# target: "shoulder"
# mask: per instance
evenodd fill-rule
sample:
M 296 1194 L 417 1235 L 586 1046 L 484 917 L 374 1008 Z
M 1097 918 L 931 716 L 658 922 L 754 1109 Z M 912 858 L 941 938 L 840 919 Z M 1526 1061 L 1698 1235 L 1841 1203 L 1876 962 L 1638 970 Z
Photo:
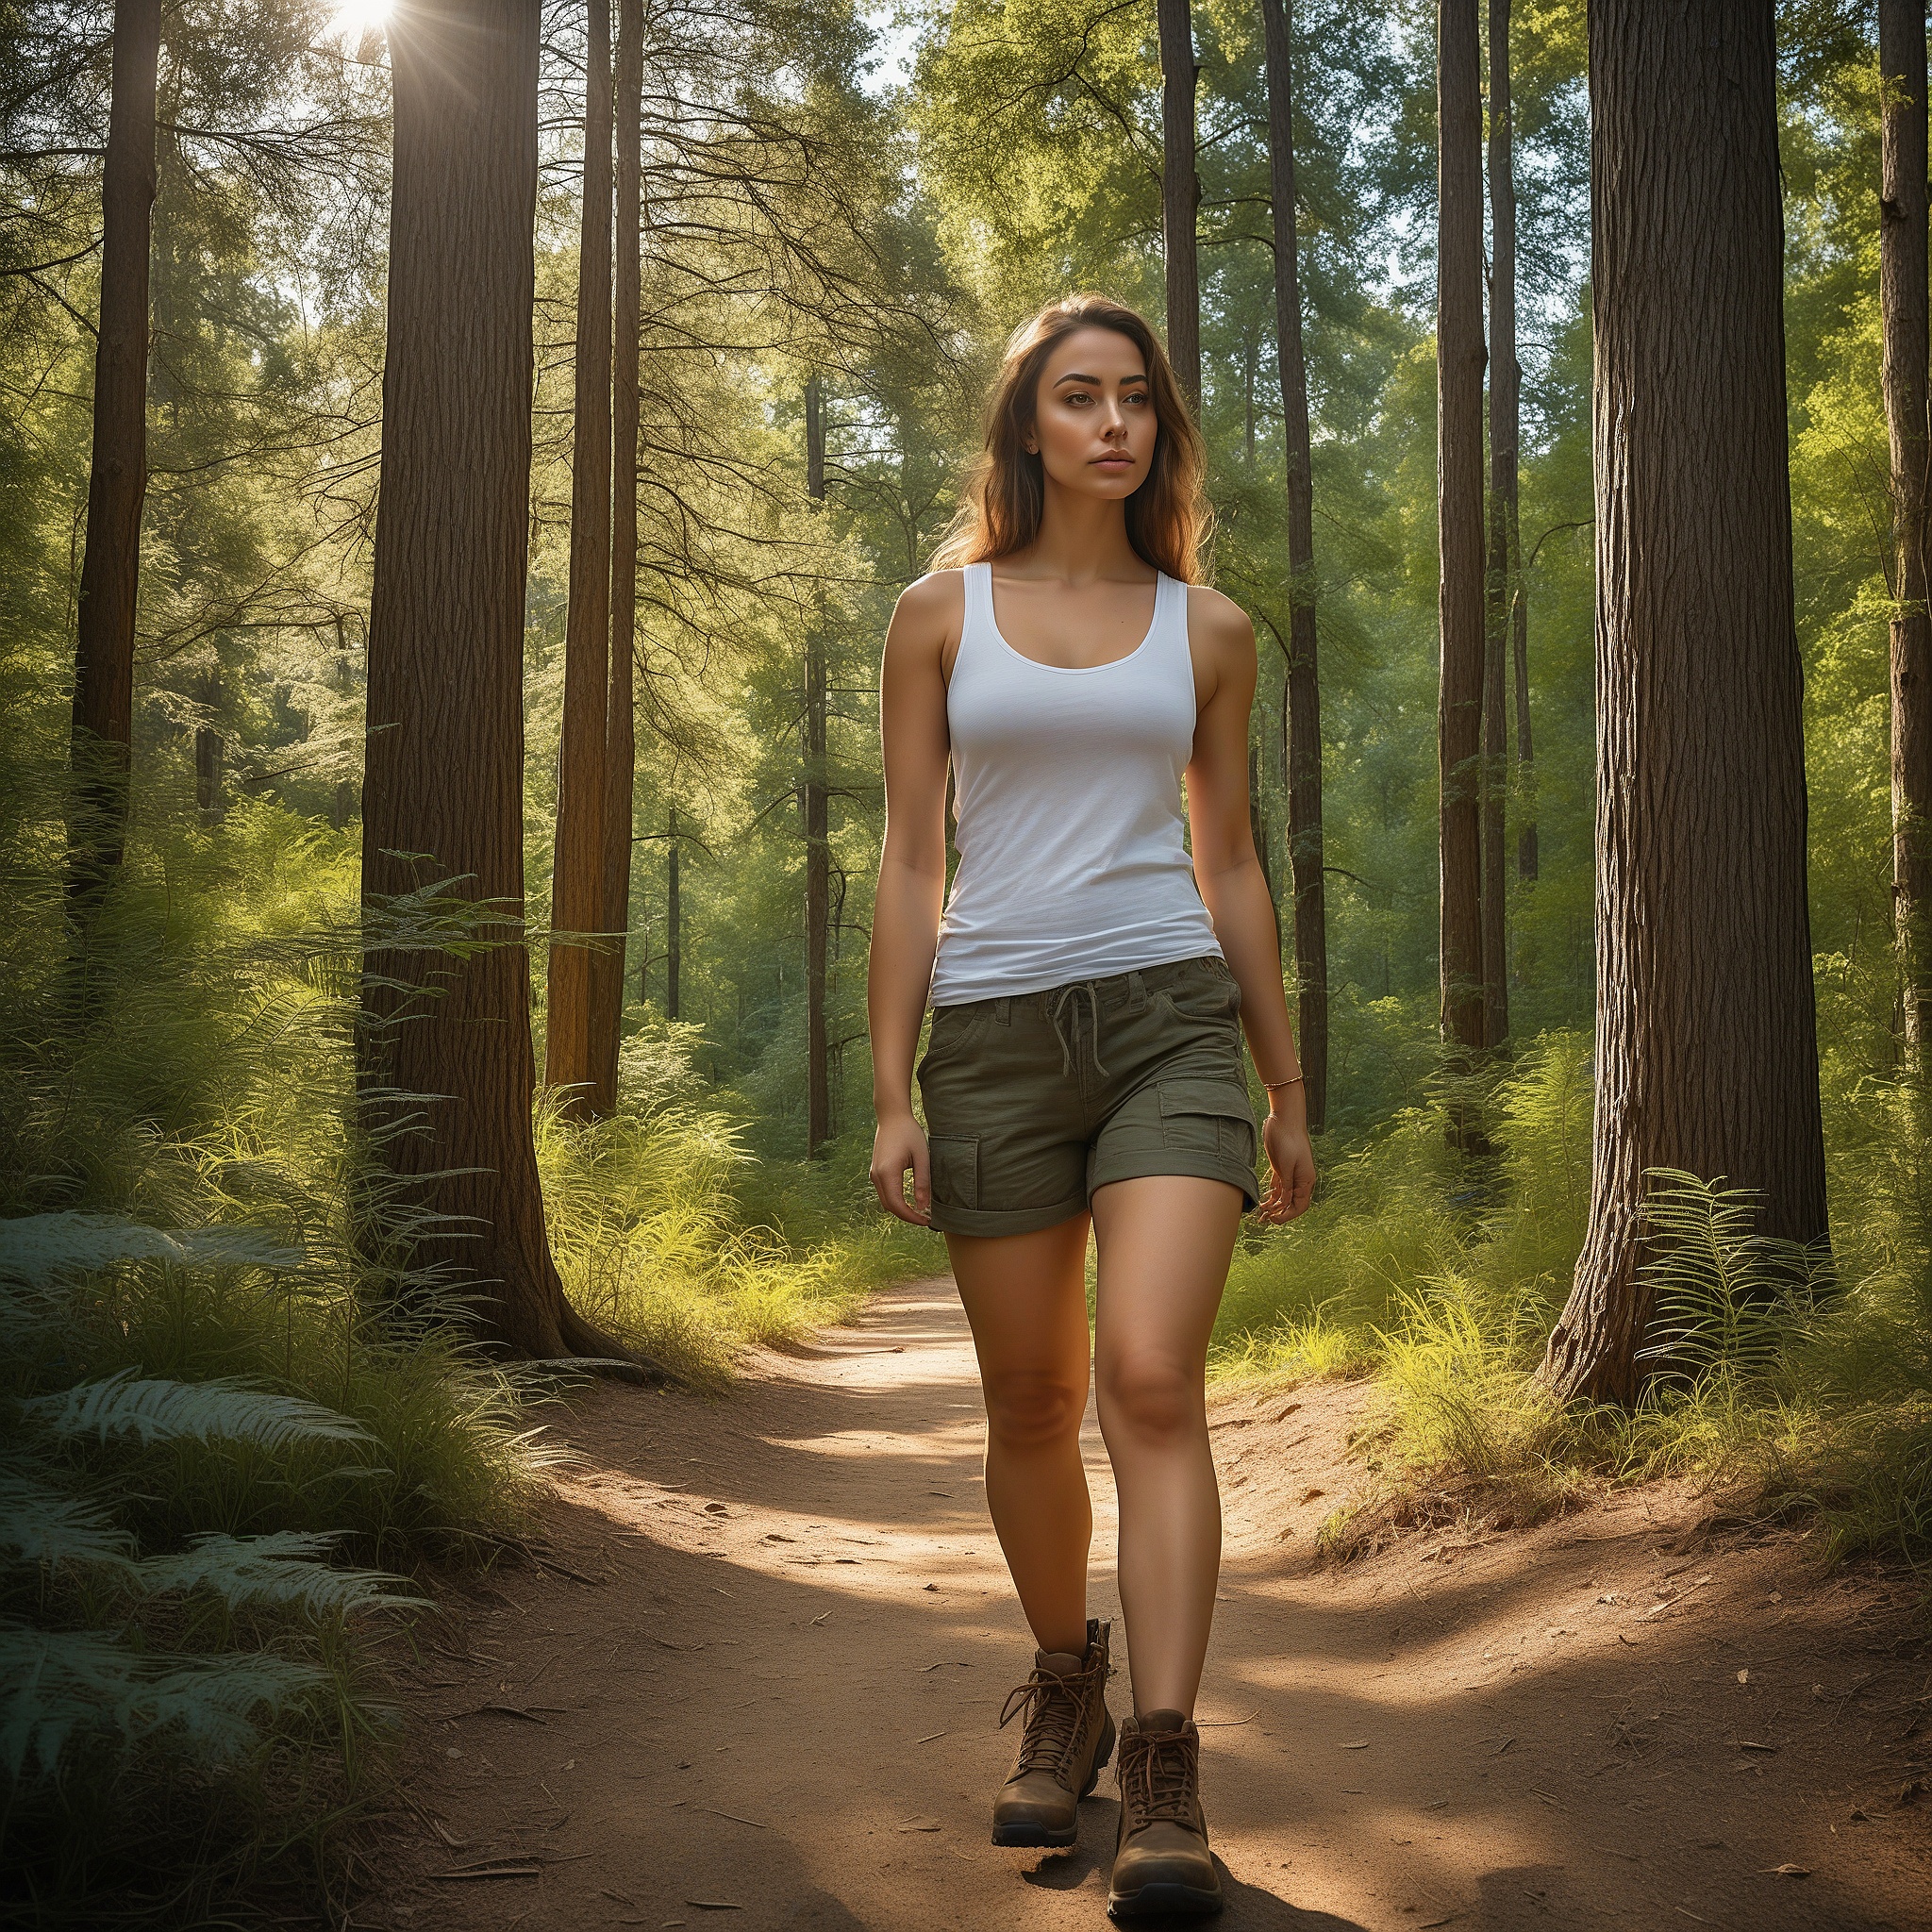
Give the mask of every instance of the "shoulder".
M 947 652 L 958 638 L 964 625 L 965 602 L 963 571 L 955 569 L 930 572 L 911 583 L 899 594 L 888 630 L 885 650 L 886 664 L 921 665 L 941 670 Z
M 1252 622 L 1241 607 L 1219 591 L 1205 585 L 1187 585 L 1187 614 L 1190 641 L 1196 646 L 1237 660 L 1243 657 L 1252 662 L 1257 649 Z
M 895 607 L 894 624 L 902 617 L 921 625 L 936 621 L 956 627 L 964 607 L 964 570 L 957 568 L 930 572 L 912 582 L 900 594 Z
M 915 646 L 922 641 L 937 647 L 958 637 L 963 625 L 965 606 L 964 573 L 960 568 L 930 572 L 906 587 L 897 599 L 889 633 L 889 644 L 903 639 Z

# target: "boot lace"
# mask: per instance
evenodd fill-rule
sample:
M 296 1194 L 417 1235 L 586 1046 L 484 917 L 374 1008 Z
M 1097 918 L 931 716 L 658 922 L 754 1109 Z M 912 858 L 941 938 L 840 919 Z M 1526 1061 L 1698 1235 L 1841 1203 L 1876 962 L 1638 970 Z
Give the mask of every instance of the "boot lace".
M 1186 1733 L 1137 1733 L 1123 1740 L 1118 1771 L 1133 1831 L 1158 1822 L 1171 1822 L 1193 1827 L 1192 1802 L 1197 1781 L 1198 1740 Z
M 1028 1681 L 1009 1691 L 999 1719 L 1001 1728 L 1024 1710 L 1026 1719 L 1015 1776 L 1042 1769 L 1056 1774 L 1063 1772 L 1074 1754 L 1087 1707 L 1089 1690 L 1100 1674 L 1097 1662 L 1065 1676 L 1036 1668 Z

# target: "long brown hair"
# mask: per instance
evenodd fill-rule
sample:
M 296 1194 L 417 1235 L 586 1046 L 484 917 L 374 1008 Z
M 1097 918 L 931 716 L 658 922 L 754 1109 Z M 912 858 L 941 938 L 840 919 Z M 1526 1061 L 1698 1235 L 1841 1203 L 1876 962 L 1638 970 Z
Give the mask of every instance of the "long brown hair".
M 1204 447 L 1163 349 L 1147 322 L 1137 311 L 1099 294 L 1082 292 L 1050 304 L 1011 335 L 989 401 L 984 449 L 968 481 L 960 509 L 933 557 L 932 568 L 941 569 L 1007 557 L 1031 544 L 1040 530 L 1045 496 L 1042 459 L 1025 449 L 1025 437 L 1034 427 L 1039 376 L 1057 341 L 1079 328 L 1106 327 L 1128 339 L 1141 350 L 1158 429 L 1149 474 L 1125 502 L 1126 531 L 1133 549 L 1146 563 L 1182 581 L 1197 581 L 1212 515 L 1203 493 Z

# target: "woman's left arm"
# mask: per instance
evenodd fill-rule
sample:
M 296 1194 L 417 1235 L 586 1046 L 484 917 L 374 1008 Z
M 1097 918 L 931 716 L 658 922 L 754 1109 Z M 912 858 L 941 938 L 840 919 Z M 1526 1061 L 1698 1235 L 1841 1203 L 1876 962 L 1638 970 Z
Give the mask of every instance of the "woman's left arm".
M 1240 608 L 1215 591 L 1193 586 L 1189 591 L 1189 625 L 1197 693 L 1197 719 L 1187 785 L 1193 867 L 1198 887 L 1230 969 L 1241 988 L 1242 1019 L 1251 1053 L 1264 1084 L 1272 1082 L 1263 1139 L 1272 1168 L 1271 1186 L 1256 1212 L 1263 1222 L 1290 1221 L 1307 1208 L 1315 1179 L 1299 1061 L 1283 990 L 1277 924 L 1273 900 L 1253 842 L 1248 788 L 1249 723 L 1257 684 L 1257 651 L 1251 624 Z

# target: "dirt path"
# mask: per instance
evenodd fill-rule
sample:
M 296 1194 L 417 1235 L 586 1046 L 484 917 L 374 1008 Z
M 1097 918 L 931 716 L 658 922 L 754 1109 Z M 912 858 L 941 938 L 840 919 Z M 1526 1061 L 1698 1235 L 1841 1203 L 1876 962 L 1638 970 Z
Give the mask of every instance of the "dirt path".
M 1002 1852 L 987 1843 L 986 1809 L 1012 1749 L 994 1719 L 1031 1655 L 978 1491 L 983 1418 L 966 1329 L 947 1281 L 900 1288 L 799 1357 L 768 1360 L 724 1402 L 599 1388 L 558 1429 L 584 1458 L 558 1485 L 546 1568 L 503 1573 L 461 1601 L 404 1683 L 413 1720 L 404 1813 L 370 1858 L 385 1881 L 357 1905 L 353 1924 L 426 1932 L 626 1926 L 1045 1932 L 1101 1926 L 1116 1813 L 1110 1774 L 1083 1809 L 1083 1843 L 1070 1854 Z M 1932 1802 L 1913 1789 L 1929 1769 L 1927 1656 L 1907 1587 L 1879 1574 L 1820 1576 L 1798 1537 L 1711 1539 L 1680 1491 L 1631 1496 L 1521 1535 L 1422 1537 L 1342 1570 L 1313 1557 L 1313 1528 L 1360 1477 L 1343 1451 L 1361 1389 L 1327 1385 L 1217 1404 L 1213 1419 L 1228 1513 L 1224 1582 L 1204 1706 L 1204 1790 L 1234 1928 L 1512 1926 L 1932 1927 Z M 1096 1498 L 1096 1609 L 1111 1615 L 1112 1488 L 1090 1411 L 1087 1446 Z

